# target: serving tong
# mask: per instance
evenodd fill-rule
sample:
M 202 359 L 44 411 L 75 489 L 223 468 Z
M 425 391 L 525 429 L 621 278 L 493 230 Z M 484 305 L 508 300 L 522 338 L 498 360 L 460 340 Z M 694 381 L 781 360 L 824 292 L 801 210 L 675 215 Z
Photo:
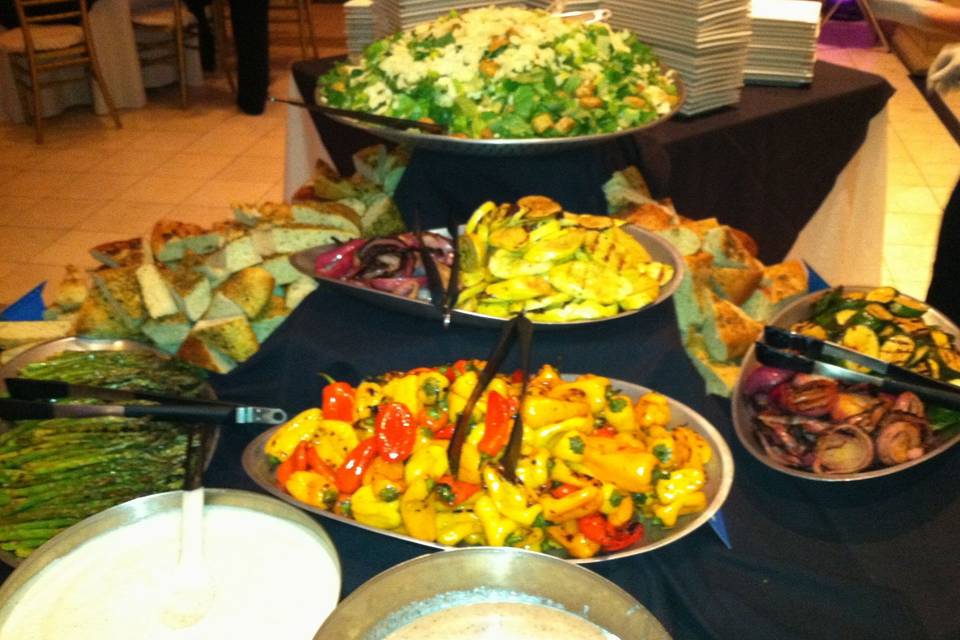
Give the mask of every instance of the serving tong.
M 444 329 L 449 328 L 452 318 L 452 314 L 459 295 L 459 287 L 458 283 L 460 263 L 459 254 L 459 226 L 452 214 L 448 211 L 447 220 L 447 228 L 453 248 L 453 260 L 447 284 L 444 288 L 433 254 L 426 248 L 423 239 L 422 225 L 418 209 L 413 209 L 413 218 L 414 234 L 417 241 L 417 251 L 423 264 L 429 288 L 431 303 L 441 315 Z
M 329 115 L 336 115 L 402 130 L 414 128 L 426 133 L 445 135 L 448 131 L 444 126 L 436 123 L 392 117 L 360 111 L 338 108 L 319 104 L 280 98 L 273 96 L 267 98 L 272 102 L 286 104 Z
M 912 392 L 922 399 L 955 409 L 960 409 L 960 388 L 951 384 L 936 380 L 894 364 L 867 355 L 835 343 L 788 331 L 777 327 L 767 326 L 764 330 L 763 342 L 757 342 L 755 346 L 757 360 L 764 365 L 804 373 L 823 375 L 850 384 L 868 384 L 890 393 Z M 857 371 L 829 360 L 847 361 L 864 368 L 869 372 Z
M 131 391 L 68 383 L 54 380 L 40 380 L 20 378 L 6 378 L 5 382 L 11 398 L 0 398 L 0 418 L 11 420 L 101 417 L 152 417 L 173 422 L 220 424 L 250 424 L 277 425 L 287 421 L 287 414 L 279 408 L 240 405 L 228 402 L 166 395 L 140 391 Z M 52 398 L 93 397 L 112 402 L 135 400 L 145 400 L 159 403 L 152 405 L 106 404 L 72 404 L 49 402 Z
M 521 389 L 517 413 L 512 424 L 509 439 L 505 447 L 500 461 L 505 477 L 512 482 L 516 482 L 516 469 L 520 454 L 523 434 L 522 415 L 523 402 L 526 396 L 533 328 L 532 322 L 521 313 L 510 320 L 503 326 L 499 338 L 478 377 L 478 381 L 457 421 L 448 450 L 448 456 L 452 475 L 456 477 L 459 470 L 463 446 L 468 435 L 470 420 L 475 406 L 481 396 L 500 369 L 514 342 L 519 342 L 520 360 L 520 371 L 522 376 Z

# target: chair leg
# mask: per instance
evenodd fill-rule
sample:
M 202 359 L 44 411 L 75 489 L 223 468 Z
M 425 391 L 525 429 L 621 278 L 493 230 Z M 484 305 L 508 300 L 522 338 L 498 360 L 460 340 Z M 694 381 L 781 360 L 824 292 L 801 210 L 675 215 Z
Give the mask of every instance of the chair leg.
M 181 106 L 184 110 L 188 107 L 187 100 L 187 81 L 185 47 L 183 23 L 182 21 L 183 13 L 180 0 L 174 0 L 174 28 L 175 42 L 177 53 Z
M 227 42 L 224 0 L 214 0 L 212 8 L 216 45 L 216 62 L 218 71 L 222 73 L 225 77 L 232 94 L 236 95 L 236 86 L 231 71 L 227 62 L 230 55 L 227 50 L 228 43 Z
M 42 88 L 40 85 L 36 68 L 31 60 L 29 66 L 31 81 L 31 87 L 33 95 L 33 122 L 35 130 L 36 144 L 42 144 L 44 140 L 42 120 L 43 111 L 42 100 Z
M 298 22 L 297 22 L 299 41 L 301 52 L 301 58 L 306 60 L 307 54 L 306 29 L 305 9 L 304 6 L 304 0 L 297 0 L 297 14 Z
M 868 0 L 857 0 L 857 3 L 862 13 L 869 23 L 872 29 L 878 38 L 880 45 L 884 52 L 890 52 L 890 47 L 888 41 L 870 5 Z
M 100 90 L 109 113 L 115 124 L 117 129 L 122 129 L 122 124 L 120 118 L 111 94 L 107 85 L 103 78 L 98 64 L 95 58 L 91 58 L 90 69 L 94 79 Z
M 300 0 L 303 4 L 308 34 L 314 58 L 320 58 L 319 53 L 310 6 L 310 0 Z

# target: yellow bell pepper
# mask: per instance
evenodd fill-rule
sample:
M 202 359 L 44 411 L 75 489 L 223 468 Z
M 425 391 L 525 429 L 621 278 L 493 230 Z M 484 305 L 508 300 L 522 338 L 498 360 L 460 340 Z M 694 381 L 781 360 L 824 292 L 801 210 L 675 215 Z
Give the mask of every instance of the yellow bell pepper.
M 580 432 L 574 431 L 568 431 L 560 436 L 551 449 L 551 452 L 556 459 L 572 462 L 580 462 L 584 459 L 585 444 L 584 437 Z
M 488 465 L 482 471 L 483 483 L 488 495 L 493 501 L 498 511 L 515 522 L 526 527 L 531 527 L 543 508 L 539 503 L 528 507 L 525 493 L 519 488 L 506 480 L 492 467 Z
M 516 475 L 521 484 L 530 491 L 535 491 L 540 487 L 548 482 L 549 478 L 549 452 L 544 449 L 537 449 L 530 454 L 522 456 L 517 463 Z
M 435 479 L 447 473 L 449 467 L 446 447 L 438 444 L 431 444 L 425 447 L 415 451 L 407 461 L 404 467 L 404 478 L 408 485 L 412 485 L 421 478 Z
M 591 432 L 593 428 L 593 421 L 590 417 L 584 416 L 579 416 L 548 425 L 539 429 L 531 430 L 529 438 L 530 442 L 536 446 L 545 447 L 551 447 L 555 439 L 561 434 L 568 431 L 578 431 L 581 433 L 587 434 Z M 528 425 L 524 422 L 525 429 Z
M 668 504 L 654 506 L 653 511 L 655 516 L 659 518 L 662 522 L 664 527 L 673 527 L 676 523 L 679 516 L 702 511 L 707 507 L 707 500 L 705 494 L 699 490 L 695 492 L 685 495 Z
M 395 378 L 386 383 L 383 388 L 384 395 L 392 401 L 404 404 L 412 415 L 416 416 L 419 412 L 421 408 L 421 403 L 419 397 L 420 388 L 417 374 L 410 374 L 401 377 Z
M 480 520 L 486 539 L 486 544 L 490 546 L 503 546 L 508 536 L 518 528 L 518 524 L 506 516 L 502 516 L 493 499 L 486 495 L 481 497 L 475 502 L 474 511 Z
M 275 434 L 268 441 L 264 449 L 266 454 L 282 461 L 288 457 L 302 440 L 307 440 L 313 437 L 323 416 L 322 411 L 316 407 L 302 412 L 279 428 Z
M 545 536 L 544 528 L 535 527 L 527 533 L 523 540 L 513 545 L 515 547 L 538 552 L 542 550 L 542 543 Z
M 560 525 L 547 527 L 547 533 L 550 537 L 564 548 L 573 558 L 587 558 L 595 556 L 600 551 L 600 544 L 585 537 L 579 530 L 575 520 L 571 520 Z
M 601 376 L 587 374 L 578 377 L 574 382 L 562 382 L 551 389 L 546 395 L 550 398 L 580 403 L 585 402 L 590 408 L 590 413 L 596 415 L 602 412 L 607 403 L 606 394 L 610 384 L 609 379 Z
M 604 419 L 615 429 L 619 432 L 631 432 L 635 431 L 637 426 L 635 420 L 634 408 L 630 398 L 622 395 L 614 395 L 609 399 L 604 407 L 603 414 Z
M 449 546 L 454 546 L 472 535 L 483 533 L 483 528 L 480 520 L 474 512 L 468 511 L 460 512 L 441 512 L 436 514 L 436 541 Z
M 315 431 L 313 444 L 320 458 L 334 467 L 339 467 L 344 461 L 346 457 L 358 444 L 359 440 L 351 424 L 347 422 L 338 420 L 320 420 Z
M 651 489 L 652 473 L 657 464 L 657 460 L 655 456 L 638 448 L 622 444 L 614 439 L 601 437 L 585 437 L 586 443 L 582 465 L 590 475 L 605 482 L 609 482 L 629 492 L 645 492 Z
M 550 495 L 544 495 L 539 499 L 543 509 L 543 517 L 552 522 L 558 523 L 579 518 L 599 510 L 603 501 L 603 497 L 599 487 L 591 484 L 583 487 L 579 490 L 559 498 L 555 498 Z
M 626 525 L 631 519 L 634 513 L 634 504 L 631 497 L 628 495 L 623 497 L 618 506 L 615 507 L 613 511 L 608 514 L 607 518 L 611 525 L 618 527 Z
M 437 538 L 436 511 L 429 500 L 430 490 L 427 485 L 427 479 L 422 477 L 411 483 L 400 499 L 400 514 L 405 528 L 409 535 L 420 540 L 433 541 Z
M 545 394 L 557 384 L 562 382 L 559 372 L 553 367 L 549 365 L 544 365 L 533 378 L 528 381 L 528 394 L 533 395 Z
M 686 427 L 678 427 L 673 432 L 674 439 L 685 444 L 690 451 L 689 459 L 683 466 L 701 467 L 712 459 L 712 449 L 705 439 L 701 435 Z
M 327 508 L 337 499 L 338 492 L 332 478 L 326 475 L 309 471 L 297 471 L 292 473 L 285 485 L 286 490 L 296 499 L 310 505 Z
M 358 522 L 374 527 L 385 529 L 395 529 L 403 523 L 400 513 L 400 504 L 398 500 L 387 502 L 379 499 L 371 486 L 367 485 L 360 488 L 351 496 L 351 509 L 353 516 Z
M 592 482 L 591 478 L 577 473 L 573 470 L 563 460 L 554 460 L 554 464 L 550 472 L 550 479 L 561 483 L 574 485 L 580 487 L 588 485 Z
M 607 482 L 603 482 L 601 488 L 601 492 L 603 499 L 602 505 L 600 508 L 601 513 L 606 514 L 612 513 L 624 499 L 630 499 L 629 495 L 618 489 L 614 484 Z
M 449 386 L 450 391 L 447 397 L 449 421 L 455 424 L 459 416 L 463 411 L 470 396 L 478 381 L 478 374 L 474 371 L 470 370 L 455 379 L 453 383 Z
M 674 502 L 679 498 L 694 492 L 702 488 L 705 482 L 705 476 L 701 470 L 687 468 L 671 472 L 669 477 L 658 480 L 656 484 L 656 494 L 659 501 L 664 504 Z
M 523 407 L 523 422 L 532 428 L 536 429 L 579 416 L 590 416 L 589 405 L 583 402 L 571 402 L 540 396 L 526 397 Z
M 372 382 L 362 382 L 357 388 L 355 400 L 358 419 L 362 420 L 371 417 L 372 413 L 372 407 L 377 406 L 383 402 L 383 391 L 380 385 Z
M 434 370 L 430 371 L 422 372 L 417 375 L 419 390 L 418 397 L 422 406 L 431 406 L 437 403 L 443 391 L 447 389 L 449 385 L 449 380 L 442 374 L 437 371 Z
M 481 462 L 479 451 L 475 443 L 465 442 L 461 451 L 460 463 L 457 476 L 459 480 L 473 484 L 481 484 L 480 466 Z
M 663 426 L 669 423 L 671 415 L 669 406 L 666 399 L 663 395 L 656 393 L 648 393 L 639 399 L 634 409 L 637 422 L 642 426 L 647 427 L 656 425 Z

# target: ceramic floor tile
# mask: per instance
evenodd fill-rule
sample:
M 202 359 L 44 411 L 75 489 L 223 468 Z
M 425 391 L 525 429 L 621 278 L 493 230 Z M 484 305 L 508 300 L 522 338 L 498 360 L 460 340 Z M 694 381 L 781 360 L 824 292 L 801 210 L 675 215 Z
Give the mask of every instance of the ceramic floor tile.
M 936 188 L 940 187 L 945 188 L 953 188 L 960 177 L 960 164 L 954 163 L 929 162 L 921 159 L 916 165 L 923 176 L 928 186 Z
M 899 282 L 897 288 L 904 293 L 911 296 L 922 300 L 926 298 L 930 283 L 930 279 L 922 279 L 918 280 L 906 280 Z
M 171 150 L 156 149 L 148 152 L 132 150 L 115 151 L 115 153 L 96 166 L 95 170 L 99 173 L 143 176 L 156 174 L 159 167 L 176 153 Z
M 25 145 L 6 145 L 0 147 L 0 169 L 26 169 L 32 167 L 35 160 L 40 156 L 41 152 L 33 145 L 29 146 Z M 6 132 L 0 132 L 0 137 L 4 136 Z
M 941 216 L 935 215 L 894 213 L 890 212 L 885 217 L 884 235 L 886 244 L 932 246 L 936 243 L 940 226 L 940 220 Z
M 96 169 L 107 158 L 104 156 L 113 155 L 107 150 L 94 150 L 83 148 L 68 148 L 54 150 L 43 154 L 31 164 L 31 169 L 39 171 L 60 172 L 89 172 Z
M 0 254 L 6 261 L 15 262 L 30 262 L 37 254 L 51 246 L 65 235 L 64 230 L 32 228 L 6 225 L 0 227 Z
M 40 172 L 31 170 L 22 172 L 10 179 L 0 182 L 0 195 L 9 195 L 27 197 L 44 197 L 61 195 L 68 186 L 81 182 L 87 176 L 79 173 Z
M 182 204 L 177 206 L 172 215 L 175 219 L 200 225 L 204 227 L 208 227 L 217 222 L 228 220 L 233 218 L 233 212 L 229 205 L 222 204 L 218 206 L 211 206 Z
M 206 183 L 194 193 L 184 200 L 184 204 L 206 206 L 229 205 L 235 202 L 260 202 L 263 196 L 273 185 L 269 182 L 235 181 L 230 181 L 215 179 Z
M 238 181 L 274 182 L 283 178 L 283 162 L 277 159 L 243 155 L 236 158 L 216 176 L 216 180 Z
M 927 186 L 925 178 L 915 163 L 902 161 L 898 162 L 892 161 L 888 162 L 887 171 L 888 188 L 893 187 L 916 186 L 920 187 Z
M 177 152 L 182 151 L 197 141 L 203 135 L 193 132 L 174 132 L 150 131 L 137 139 L 132 143 L 131 148 L 139 151 L 166 150 Z
M 89 251 L 92 247 L 105 243 L 128 239 L 133 234 L 117 233 L 107 233 L 72 230 L 65 234 L 48 247 L 31 258 L 30 262 L 36 264 L 59 265 L 63 266 L 72 264 L 82 268 L 92 268 L 99 264 L 90 256 Z
M 93 200 L 83 200 L 56 198 L 42 198 L 22 207 L 15 221 L 15 225 L 44 228 L 67 230 L 74 227 L 94 211 L 103 205 L 103 201 Z
M 237 156 L 229 155 L 179 153 L 170 157 L 154 171 L 154 175 L 161 176 L 207 179 L 216 176 L 235 160 Z
M 187 153 L 212 154 L 238 155 L 247 151 L 261 138 L 263 134 L 232 134 L 225 139 L 220 132 L 213 130 L 195 140 L 193 143 L 180 150 Z
M 101 173 L 82 174 L 81 180 L 67 184 L 58 194 L 72 198 L 97 200 L 102 201 L 114 199 L 134 185 L 145 178 L 139 175 L 111 174 Z
M 20 263 L 11 265 L 10 271 L 0 282 L 0 302 L 8 304 L 14 302 L 42 282 L 46 282 L 43 292 L 43 298 L 48 306 L 55 300 L 60 281 L 62 280 L 65 272 L 64 266 Z
M 0 262 L 0 279 L 2 279 L 14 270 L 18 266 L 14 263 Z
M 76 230 L 111 233 L 122 233 L 130 236 L 147 234 L 156 222 L 162 218 L 175 217 L 175 205 L 117 201 L 112 201 L 104 204 L 76 226 Z
M 937 201 L 933 193 L 929 187 L 901 187 L 888 189 L 887 198 L 887 211 L 914 214 L 938 214 L 942 212 L 942 208 Z
M 117 200 L 133 202 L 141 202 L 161 204 L 177 204 L 183 201 L 206 183 L 203 179 L 179 178 L 160 176 L 147 176 L 116 197 Z
M 284 202 L 284 184 L 282 178 L 266 191 L 261 197 L 263 201 L 270 202 Z
M 896 244 L 884 244 L 884 258 L 897 283 L 929 277 L 935 249 L 932 245 L 928 247 Z
M 269 133 L 258 140 L 244 153 L 245 156 L 263 158 L 270 158 L 278 161 L 282 164 L 285 154 L 285 145 L 286 141 L 284 131 L 274 133 Z

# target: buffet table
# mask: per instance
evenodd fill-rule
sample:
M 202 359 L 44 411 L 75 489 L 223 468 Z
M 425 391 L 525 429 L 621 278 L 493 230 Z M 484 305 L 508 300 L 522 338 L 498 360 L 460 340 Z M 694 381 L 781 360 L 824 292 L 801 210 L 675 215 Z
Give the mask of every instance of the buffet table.
M 960 571 L 954 548 L 960 523 L 960 503 L 955 480 L 960 451 L 958 447 L 924 464 L 895 475 L 865 482 L 831 483 L 800 480 L 769 469 L 744 452 L 733 435 L 727 400 L 704 396 L 701 381 L 681 348 L 671 304 L 636 316 L 591 327 L 537 333 L 534 346 L 534 367 L 549 361 L 570 372 L 593 372 L 649 386 L 672 396 L 703 414 L 727 437 L 736 460 L 734 487 L 723 509 L 733 548 L 729 551 L 706 526 L 680 541 L 648 554 L 589 566 L 639 598 L 676 638 L 960 638 L 960 614 L 954 602 Z M 292 412 L 320 403 L 320 372 L 353 382 L 365 375 L 486 355 L 497 332 L 456 327 L 442 332 L 439 323 L 396 314 L 321 288 L 309 297 L 251 360 L 214 383 L 223 398 L 282 406 Z M 337 545 L 344 571 L 344 596 L 380 571 L 428 549 L 321 518 Z M 239 426 L 225 433 L 207 478 L 208 485 L 255 489 L 240 467 L 241 451 L 258 430 Z
M 414 155 L 396 196 L 404 212 L 418 206 L 427 223 L 443 224 L 447 208 L 464 218 L 486 199 L 509 201 L 530 193 L 549 195 L 574 211 L 601 212 L 606 206 L 600 187 L 614 171 L 633 164 L 643 169 L 656 196 L 671 196 L 679 212 L 693 218 L 713 216 L 756 237 L 764 263 L 776 262 L 788 256 L 803 258 L 830 282 L 880 282 L 886 173 L 886 102 L 893 90 L 881 77 L 818 61 L 813 85 L 806 89 L 745 87 L 740 106 L 700 118 L 671 121 L 615 143 L 548 156 L 489 159 L 419 151 Z M 291 106 L 288 120 L 285 189 L 286 198 L 308 179 L 317 157 L 331 161 L 346 175 L 353 173 L 349 156 L 357 149 L 377 142 L 377 138 Z M 316 77 L 332 63 L 330 59 L 294 63 L 290 97 L 312 99 Z

